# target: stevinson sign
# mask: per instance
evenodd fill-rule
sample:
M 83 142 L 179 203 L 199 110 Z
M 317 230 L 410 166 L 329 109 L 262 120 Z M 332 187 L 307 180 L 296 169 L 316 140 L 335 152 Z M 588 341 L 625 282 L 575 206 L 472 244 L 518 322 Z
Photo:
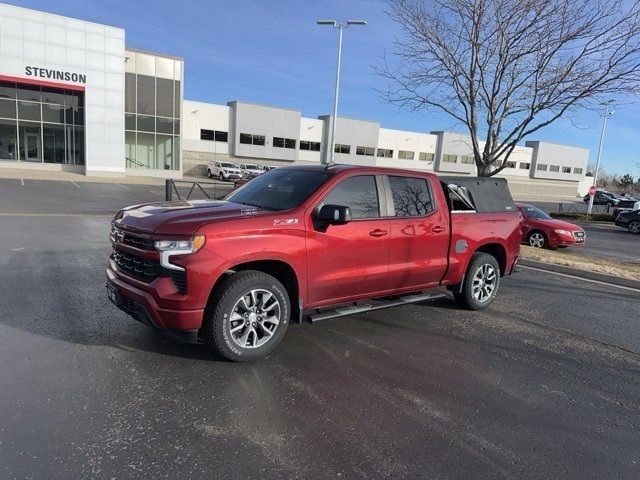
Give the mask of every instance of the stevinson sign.
M 50 80 L 59 80 L 78 83 L 86 83 L 86 75 L 77 73 L 53 69 L 50 69 L 32 66 L 25 66 L 25 74 L 28 76 L 37 77 Z

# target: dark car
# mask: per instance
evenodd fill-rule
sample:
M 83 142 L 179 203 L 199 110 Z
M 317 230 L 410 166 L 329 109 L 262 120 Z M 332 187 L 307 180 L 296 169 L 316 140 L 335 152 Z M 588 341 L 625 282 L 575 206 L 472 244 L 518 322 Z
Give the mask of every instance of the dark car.
M 593 205 L 607 205 L 610 207 L 615 207 L 620 201 L 615 195 L 608 192 L 599 190 L 595 192 Z M 589 203 L 590 195 L 585 195 L 583 199 L 584 203 Z
M 626 212 L 619 214 L 615 220 L 615 224 L 620 227 L 627 228 L 631 233 L 640 234 L 640 210 L 636 210 L 634 211 Z

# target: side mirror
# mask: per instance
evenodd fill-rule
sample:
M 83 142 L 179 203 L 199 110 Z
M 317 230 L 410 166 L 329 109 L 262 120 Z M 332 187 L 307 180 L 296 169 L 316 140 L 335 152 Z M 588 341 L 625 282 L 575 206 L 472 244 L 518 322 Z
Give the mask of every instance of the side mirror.
M 316 227 L 320 230 L 325 231 L 329 225 L 343 225 L 351 221 L 350 207 L 338 205 L 327 204 L 322 206 L 315 216 L 315 221 Z

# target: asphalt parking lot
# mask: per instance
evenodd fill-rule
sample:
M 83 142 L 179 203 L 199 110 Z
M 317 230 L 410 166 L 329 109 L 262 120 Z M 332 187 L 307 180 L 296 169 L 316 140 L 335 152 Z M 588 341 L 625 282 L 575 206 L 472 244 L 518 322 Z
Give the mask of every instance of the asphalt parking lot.
M 24 186 L 18 181 L 0 180 L 0 473 L 0 478 L 434 478 L 636 478 L 640 477 L 640 292 L 563 277 L 526 268 L 503 282 L 499 298 L 483 314 L 457 310 L 449 299 L 375 312 L 311 325 L 291 325 L 283 343 L 269 359 L 253 364 L 230 364 L 198 346 L 178 345 L 136 323 L 107 302 L 104 285 L 109 217 L 119 206 L 154 199 L 158 187 L 81 184 L 72 195 L 51 184 Z

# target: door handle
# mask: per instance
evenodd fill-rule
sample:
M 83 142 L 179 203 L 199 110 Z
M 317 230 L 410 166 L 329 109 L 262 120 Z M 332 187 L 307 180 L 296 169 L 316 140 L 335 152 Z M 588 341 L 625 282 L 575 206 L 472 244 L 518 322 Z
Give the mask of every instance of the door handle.
M 375 237 L 381 237 L 387 235 L 388 233 L 386 230 L 376 229 L 370 232 L 369 231 L 369 235 Z
M 441 226 L 436 226 L 432 227 L 432 232 L 436 233 L 440 233 L 445 231 L 445 227 Z

